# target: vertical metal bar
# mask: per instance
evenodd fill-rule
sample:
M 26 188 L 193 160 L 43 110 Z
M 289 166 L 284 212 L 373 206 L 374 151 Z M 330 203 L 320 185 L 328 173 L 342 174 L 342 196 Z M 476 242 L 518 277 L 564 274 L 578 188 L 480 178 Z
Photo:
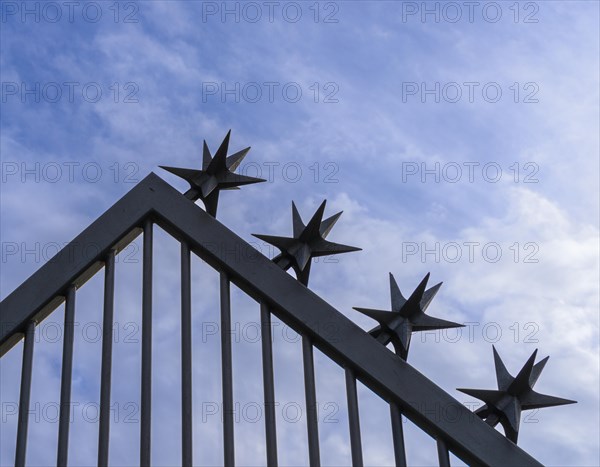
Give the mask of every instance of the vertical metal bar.
M 108 465 L 110 418 L 111 383 L 112 363 L 113 325 L 114 317 L 114 305 L 115 251 L 111 250 L 108 254 L 105 260 L 104 296 L 102 350 L 100 397 L 99 423 L 98 467 L 104 467 Z
M 449 452 L 445 442 L 441 438 L 437 438 L 436 443 L 437 443 L 437 447 L 439 463 L 439 467 L 451 467 L 450 462 L 449 456 Z
M 274 383 L 272 348 L 271 315 L 268 306 L 263 302 L 261 305 L 261 333 L 262 355 L 263 377 L 265 412 L 266 445 L 267 455 L 267 466 L 277 466 L 277 453 L 276 430 Z
M 348 404 L 348 411 L 350 434 L 352 461 L 353 467 L 363 467 L 363 462 L 361 440 L 359 417 L 357 392 L 356 381 L 353 370 L 349 368 L 345 368 L 347 400 Z
M 140 465 L 143 467 L 149 466 L 151 459 L 151 381 L 152 359 L 152 273 L 153 225 L 151 219 L 146 219 L 143 228 L 143 271 L 142 306 L 142 333 L 141 358 L 142 362 L 141 375 L 141 416 L 140 439 Z
M 19 413 L 18 418 L 16 447 L 15 462 L 15 467 L 25 467 L 29 413 L 32 372 L 33 351 L 34 343 L 35 322 L 33 320 L 28 323 L 24 336 L 24 343 L 22 361 L 21 381 L 20 386 Z
M 224 466 L 233 466 L 235 462 L 234 453 L 233 397 L 232 370 L 231 318 L 230 303 L 230 283 L 226 273 L 220 272 L 221 330 L 222 376 L 223 410 L 223 428 L 224 450 Z
M 302 340 L 304 371 L 305 397 L 306 401 L 307 419 L 308 444 L 309 452 L 309 462 L 311 467 L 320 467 L 320 461 L 317 409 L 314 368 L 313 347 L 309 336 L 303 334 Z
M 70 422 L 71 390 L 73 354 L 74 332 L 75 296 L 76 287 L 72 284 L 67 291 L 65 305 L 63 344 L 62 367 L 60 402 L 60 409 L 58 433 L 58 441 L 57 464 L 58 467 L 66 466 L 68 457 L 68 445 Z
M 182 434 L 182 466 L 187 467 L 191 467 L 193 463 L 192 430 L 192 333 L 191 310 L 191 273 L 190 252 L 189 245 L 185 242 L 181 242 L 181 341 L 182 363 Z
M 403 424 L 401 411 L 396 403 L 392 402 L 390 405 L 390 410 L 392 429 L 395 462 L 397 467 L 406 467 L 406 460 L 405 445 L 403 431 Z

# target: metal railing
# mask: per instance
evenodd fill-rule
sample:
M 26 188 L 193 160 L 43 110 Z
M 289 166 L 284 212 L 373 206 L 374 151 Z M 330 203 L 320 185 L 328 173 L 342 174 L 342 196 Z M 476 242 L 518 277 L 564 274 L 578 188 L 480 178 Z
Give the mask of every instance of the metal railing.
M 43 266 L 0 304 L 0 356 L 24 338 L 15 460 L 15 466 L 25 466 L 35 326 L 65 301 L 65 335 L 63 343 L 57 466 L 67 465 L 73 348 L 73 336 L 76 290 L 99 270 L 104 269 L 104 294 L 98 453 L 98 466 L 108 465 L 111 388 L 117 381 L 112 381 L 112 334 L 115 281 L 115 255 L 139 235 L 143 234 L 140 466 L 151 465 L 151 433 L 153 224 L 157 225 L 181 242 L 181 465 L 193 466 L 191 267 L 191 254 L 197 255 L 220 274 L 221 353 L 224 465 L 234 465 L 235 450 L 230 283 L 234 284 L 260 304 L 261 341 L 265 418 L 266 464 L 274 467 L 278 462 L 271 318 L 274 314 L 302 336 L 309 461 L 311 466 L 320 466 L 320 458 L 313 349 L 317 348 L 345 370 L 352 465 L 363 465 L 357 384 L 357 379 L 389 403 L 396 465 L 407 465 L 402 429 L 402 416 L 406 417 L 436 440 L 439 466 L 450 466 L 449 451 L 470 465 L 504 465 L 533 466 L 542 465 L 473 414 L 448 394 L 387 349 L 348 319 L 158 177 L 152 174 L 141 182 L 74 240 L 72 244 Z M 448 409 L 454 410 L 458 417 L 450 421 L 435 414 Z M 99 253 L 91 258 L 84 252 L 90 243 L 98 247 Z

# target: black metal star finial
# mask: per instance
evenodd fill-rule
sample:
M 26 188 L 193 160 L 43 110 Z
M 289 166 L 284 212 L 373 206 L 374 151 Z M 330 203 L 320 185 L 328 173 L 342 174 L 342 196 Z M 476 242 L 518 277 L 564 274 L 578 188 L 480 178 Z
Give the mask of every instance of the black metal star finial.
M 486 421 L 490 425 L 494 427 L 499 423 L 503 426 L 506 437 L 517 444 L 521 411 L 576 403 L 576 401 L 546 395 L 535 392 L 533 388 L 549 358 L 549 356 L 534 364 L 537 353 L 537 348 L 520 371 L 516 377 L 512 377 L 506 368 L 494 346 L 493 349 L 498 390 L 461 389 L 457 390 L 483 401 L 485 405 L 476 410 L 475 414 Z
M 407 359 L 412 332 L 459 327 L 464 325 L 429 316 L 424 313 L 441 286 L 442 282 L 426 290 L 427 283 L 430 275 L 429 272 L 408 299 L 404 298 L 392 274 L 390 272 L 391 311 L 354 307 L 354 309 L 378 321 L 380 325 L 368 332 L 386 347 L 391 341 L 397 354 L 403 359 Z
M 202 170 L 160 166 L 162 168 L 186 180 L 190 184 L 190 188 L 183 196 L 193 201 L 200 199 L 204 202 L 207 213 L 216 218 L 219 190 L 230 189 L 238 189 L 239 186 L 267 181 L 263 179 L 246 176 L 234 173 L 250 149 L 250 146 L 228 157 L 227 155 L 231 130 L 229 130 L 213 159 L 205 140 L 203 144 L 203 159 Z
M 282 252 L 272 260 L 285 270 L 293 268 L 299 281 L 307 287 L 308 283 L 312 258 L 362 250 L 359 248 L 330 242 L 325 239 L 341 215 L 340 212 L 322 221 L 326 203 L 325 199 L 306 226 L 304 224 L 293 201 L 292 206 L 293 237 L 285 237 L 256 234 L 252 235 L 278 248 Z

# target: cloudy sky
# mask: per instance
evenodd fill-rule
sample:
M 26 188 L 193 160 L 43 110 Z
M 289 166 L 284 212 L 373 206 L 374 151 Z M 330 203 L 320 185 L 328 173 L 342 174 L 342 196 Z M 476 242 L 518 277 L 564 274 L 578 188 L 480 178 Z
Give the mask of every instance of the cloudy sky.
M 230 128 L 232 151 L 253 146 L 239 172 L 269 181 L 221 196 L 219 220 L 247 241 L 252 233 L 291 234 L 291 200 L 295 201 L 306 221 L 324 198 L 328 214 L 345 211 L 329 238 L 364 250 L 314 264 L 310 288 L 367 331 L 375 323 L 353 311 L 352 306 L 389 308 L 389 271 L 408 295 L 427 272 L 444 286 L 428 310 L 432 315 L 468 324 L 461 334 L 414 335 L 410 361 L 416 368 L 463 403 L 478 406 L 455 387 L 495 388 L 492 343 L 514 375 L 535 349 L 551 358 L 536 386 L 537 391 L 576 400 L 579 404 L 524 414 L 518 444 L 547 466 L 599 466 L 599 134 L 599 3 L 594 1 L 484 2 L 202 2 L 198 1 L 82 2 L 1 2 L 1 298 L 6 296 L 152 170 L 183 192 L 187 184 L 157 166 L 199 167 L 203 139 L 214 151 Z M 176 465 L 180 460 L 179 306 L 178 243 L 156 228 L 155 310 L 154 314 L 153 461 L 158 465 Z M 118 256 L 110 463 L 133 466 L 138 461 L 139 417 L 141 243 L 140 238 Z M 200 465 L 218 465 L 222 460 L 217 275 L 197 258 L 193 261 L 195 461 Z M 102 274 L 78 290 L 70 461 L 74 465 L 95 465 L 97 452 Z M 239 405 L 236 417 L 237 462 L 241 465 L 265 464 L 260 343 L 256 338 L 258 306 L 234 288 L 234 394 Z M 32 465 L 55 464 L 63 307 L 37 327 L 27 461 Z M 294 332 L 275 320 L 274 340 L 279 454 L 282 465 L 296 465 L 308 462 L 300 345 Z M 317 352 L 316 359 L 322 461 L 328 465 L 350 464 L 343 371 Z M 392 465 L 391 432 L 386 404 L 359 385 L 365 464 Z M 1 359 L 0 465 L 13 464 L 22 343 Z M 406 424 L 409 464 L 435 464 L 435 442 Z M 253 242 L 266 256 L 274 255 L 265 243 Z

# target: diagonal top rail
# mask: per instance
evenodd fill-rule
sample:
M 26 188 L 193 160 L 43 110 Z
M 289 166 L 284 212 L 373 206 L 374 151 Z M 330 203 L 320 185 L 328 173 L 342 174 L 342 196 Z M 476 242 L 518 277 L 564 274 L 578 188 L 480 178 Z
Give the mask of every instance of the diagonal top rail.
M 232 282 L 253 298 L 269 305 L 277 316 L 296 330 L 310 337 L 316 347 L 345 368 L 351 369 L 364 384 L 385 399 L 398 405 L 405 416 L 431 436 L 443 439 L 454 454 L 471 465 L 540 466 L 539 462 L 477 417 L 459 402 L 415 369 L 380 344 L 363 330 L 310 290 L 296 280 L 152 172 L 56 255 L 0 303 L 0 356 L 12 347 L 22 336 L 31 320 L 40 321 L 59 305 L 71 284 L 81 285 L 103 266 L 102 261 L 110 251 L 122 249 L 139 234 L 144 220 L 149 218 L 176 238 L 189 244 L 192 251 L 217 270 L 225 272 Z M 90 244 L 97 254 L 89 255 Z

